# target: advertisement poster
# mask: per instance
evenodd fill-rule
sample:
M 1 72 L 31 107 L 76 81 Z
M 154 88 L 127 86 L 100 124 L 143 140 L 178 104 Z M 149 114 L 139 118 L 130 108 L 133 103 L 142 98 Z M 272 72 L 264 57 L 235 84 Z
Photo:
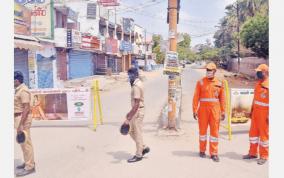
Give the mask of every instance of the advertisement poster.
M 14 5 L 14 33 L 17 34 L 30 36 L 31 34 L 31 11 L 27 8 L 20 4 L 15 2 Z
M 50 121 L 54 120 L 77 121 L 88 121 L 91 117 L 90 107 L 91 107 L 90 103 L 91 89 L 89 88 L 63 89 L 37 89 L 31 90 L 32 95 L 31 106 L 31 117 L 35 120 L 45 120 Z
M 164 64 L 164 74 L 171 75 L 179 75 L 180 73 L 180 71 L 178 59 L 178 53 L 170 51 L 169 50 L 166 54 L 166 56 Z
M 242 122 L 246 122 L 250 119 L 251 109 L 254 93 L 254 89 L 240 89 L 232 88 L 231 91 L 231 102 L 232 114 L 231 118 L 233 123 Z
M 53 0 L 39 0 L 37 1 L 29 1 L 29 3 L 25 3 L 25 6 L 31 9 L 31 15 L 32 13 L 31 20 L 31 30 L 32 36 L 51 39 L 53 37 L 52 32 L 52 23 L 51 18 L 52 20 L 53 6 Z

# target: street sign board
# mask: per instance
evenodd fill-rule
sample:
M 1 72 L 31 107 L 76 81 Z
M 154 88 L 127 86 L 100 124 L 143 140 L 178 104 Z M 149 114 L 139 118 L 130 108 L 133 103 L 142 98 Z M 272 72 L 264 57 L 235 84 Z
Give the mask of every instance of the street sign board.
M 180 75 L 181 71 L 179 65 L 178 58 L 178 54 L 177 52 L 169 51 L 166 54 L 166 56 L 164 64 L 164 74 L 169 75 Z

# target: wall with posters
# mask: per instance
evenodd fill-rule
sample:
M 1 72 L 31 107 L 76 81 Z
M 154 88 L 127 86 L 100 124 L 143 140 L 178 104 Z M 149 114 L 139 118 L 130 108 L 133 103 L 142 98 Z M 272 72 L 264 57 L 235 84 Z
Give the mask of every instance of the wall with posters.
M 27 8 L 24 6 L 20 4 L 15 2 L 14 5 L 14 32 L 15 34 L 26 35 L 28 36 L 31 35 L 31 11 Z
M 68 89 L 37 89 L 31 90 L 32 96 L 31 107 L 31 111 L 30 115 L 34 120 L 44 124 L 48 124 L 48 122 L 61 121 L 65 121 L 63 122 L 69 121 L 74 122 L 83 121 L 87 121 L 92 118 L 91 103 L 91 88 L 70 88 Z

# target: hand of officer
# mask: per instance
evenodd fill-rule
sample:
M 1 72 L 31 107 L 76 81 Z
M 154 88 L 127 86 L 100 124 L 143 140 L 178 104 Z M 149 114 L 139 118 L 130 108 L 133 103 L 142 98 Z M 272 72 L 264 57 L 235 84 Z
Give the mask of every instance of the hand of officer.
M 197 119 L 197 113 L 193 113 L 193 117 L 196 121 Z
M 23 126 L 21 125 L 20 124 L 18 128 L 17 129 L 18 134 L 19 132 L 23 131 Z
M 222 121 L 226 120 L 225 119 L 225 113 L 222 113 L 221 118 Z
M 129 125 L 130 120 L 126 119 L 124 122 L 124 124 Z

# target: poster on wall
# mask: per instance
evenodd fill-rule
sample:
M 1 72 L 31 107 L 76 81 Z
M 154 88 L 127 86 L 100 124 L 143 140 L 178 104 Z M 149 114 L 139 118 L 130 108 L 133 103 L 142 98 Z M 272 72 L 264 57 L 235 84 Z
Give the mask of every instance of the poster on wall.
M 232 116 L 231 114 L 232 123 L 243 123 L 247 122 L 250 118 L 252 104 L 254 93 L 254 89 L 242 89 L 232 88 L 231 91 L 231 106 L 232 112 L 231 110 Z
M 164 74 L 169 75 L 180 75 L 181 71 L 180 70 L 178 59 L 178 54 L 177 52 L 169 51 L 166 54 L 166 56 L 164 64 Z
M 35 62 L 35 51 L 31 50 L 29 50 L 28 53 L 28 61 L 29 77 L 29 84 L 30 88 L 36 88 L 37 85 L 36 81 Z
M 31 9 L 31 32 L 32 36 L 38 37 L 51 39 L 53 38 L 53 34 L 52 29 L 53 29 L 52 20 L 53 14 L 52 16 L 53 10 L 53 0 L 31 0 L 26 2 L 23 0 L 18 0 L 18 2 L 24 5 L 30 9 Z
M 91 88 L 79 88 L 47 89 L 37 89 L 31 90 L 32 95 L 31 106 L 31 116 L 34 120 L 43 121 L 54 121 L 58 120 L 65 121 L 88 121 L 91 117 L 91 109 L 90 111 L 91 103 L 90 97 L 91 95 Z

